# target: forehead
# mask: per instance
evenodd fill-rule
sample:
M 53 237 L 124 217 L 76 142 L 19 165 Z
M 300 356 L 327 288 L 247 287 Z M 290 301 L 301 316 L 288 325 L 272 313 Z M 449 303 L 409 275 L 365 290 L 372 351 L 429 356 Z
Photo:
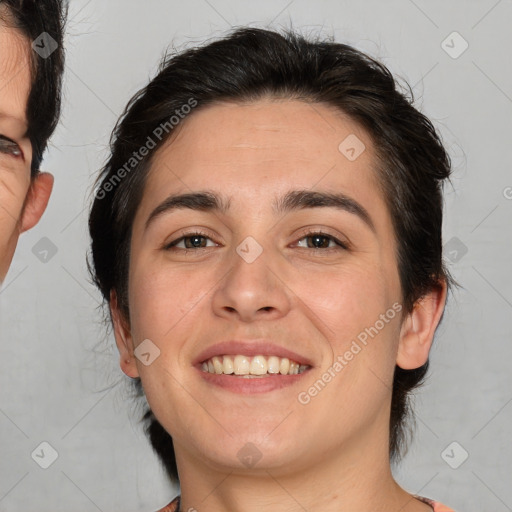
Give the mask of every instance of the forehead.
M 333 106 L 296 100 L 263 99 L 252 103 L 219 103 L 194 111 L 178 125 L 171 139 L 157 151 L 150 170 L 146 192 L 156 200 L 171 190 L 187 192 L 208 186 L 215 189 L 222 182 L 223 190 L 237 195 L 242 201 L 248 198 L 248 193 L 253 194 L 255 201 L 259 201 L 263 192 L 279 195 L 292 188 L 303 188 L 355 192 L 362 201 L 373 202 L 379 189 L 376 178 L 376 160 L 371 138 L 358 124 Z M 347 152 L 353 147 L 355 153 Z
M 30 43 L 19 30 L 8 27 L 0 21 L 0 114 L 6 121 L 14 121 L 20 123 L 26 123 L 26 107 L 30 89 L 31 65 L 30 59 L 31 55 Z
M 178 133 L 168 145 L 175 157 L 188 145 L 193 142 L 199 152 L 194 154 L 200 155 L 216 149 L 229 148 L 237 155 L 252 154 L 251 149 L 258 150 L 260 159 L 265 156 L 270 157 L 277 150 L 302 157 L 314 158 L 320 152 L 334 150 L 337 154 L 341 136 L 358 133 L 362 138 L 369 139 L 362 129 L 351 119 L 333 106 L 296 100 L 285 100 L 268 98 L 249 103 L 217 103 L 200 109 L 192 114 L 182 122 L 182 126 L 178 126 Z

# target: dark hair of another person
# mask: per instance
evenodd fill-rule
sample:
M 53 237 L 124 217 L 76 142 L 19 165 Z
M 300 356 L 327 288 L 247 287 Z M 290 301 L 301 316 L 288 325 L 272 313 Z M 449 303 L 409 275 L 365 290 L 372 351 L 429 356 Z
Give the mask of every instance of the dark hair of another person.
M 62 77 L 64 64 L 63 34 L 67 11 L 67 5 L 64 0 L 0 0 L 0 20 L 8 26 L 19 30 L 31 43 L 43 33 L 47 33 L 54 39 L 58 46 L 50 55 L 43 58 L 31 48 L 31 85 L 26 112 L 28 124 L 28 137 L 31 142 L 33 153 L 31 167 L 31 173 L 33 177 L 39 172 L 43 154 L 48 144 L 48 140 L 56 128 L 60 114 Z
M 95 197 L 89 219 L 90 234 L 92 239 L 90 271 L 105 300 L 109 304 L 111 289 L 117 293 L 119 307 L 129 323 L 129 308 L 127 291 L 131 229 L 143 192 L 146 178 L 155 149 L 120 180 L 118 172 L 146 142 L 155 128 L 164 123 L 193 98 L 198 103 L 190 115 L 202 107 L 222 101 L 251 102 L 263 98 L 294 99 L 323 104 L 343 112 L 365 129 L 371 137 L 377 152 L 377 175 L 392 221 L 398 243 L 397 258 L 403 302 L 403 314 L 411 312 L 416 301 L 445 281 L 449 288 L 455 283 L 444 265 L 442 257 L 442 183 L 450 174 L 450 160 L 431 121 L 413 107 L 413 93 L 401 92 L 392 75 L 384 65 L 348 45 L 327 41 L 309 39 L 290 30 L 281 34 L 263 29 L 241 28 L 222 38 L 200 47 L 188 49 L 176 55 L 166 57 L 156 77 L 132 98 L 114 129 L 111 140 L 111 155 L 98 178 Z M 389 451 L 391 462 L 398 462 L 405 452 L 412 429 L 409 420 L 413 419 L 409 401 L 410 392 L 424 381 L 428 368 L 428 362 L 422 367 L 412 370 L 395 369 L 391 405 Z M 172 440 L 148 407 L 144 415 L 147 433 L 171 480 L 179 482 Z M 140 379 L 134 379 L 139 396 L 143 395 Z M 164 137 L 157 148 L 166 141 Z

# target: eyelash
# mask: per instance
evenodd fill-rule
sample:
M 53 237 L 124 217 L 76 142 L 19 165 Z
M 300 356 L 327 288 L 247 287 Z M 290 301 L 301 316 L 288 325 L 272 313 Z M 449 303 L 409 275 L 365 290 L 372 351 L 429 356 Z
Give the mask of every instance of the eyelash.
M 18 144 L 14 141 L 0 134 L 0 152 L 14 157 L 15 158 L 20 158 L 23 154 Z M 18 154 L 12 152 L 14 151 Z
M 302 241 L 303 239 L 318 236 L 329 239 L 329 241 L 333 241 L 338 247 L 317 248 L 306 248 L 309 249 L 321 250 L 323 252 L 327 252 L 350 249 L 348 243 L 342 242 L 335 237 L 321 230 L 316 230 L 312 229 L 302 234 L 302 237 L 297 241 Z M 185 248 L 180 248 L 176 249 L 176 245 L 188 238 L 201 237 L 211 240 L 211 237 L 206 233 L 199 231 L 193 231 L 195 232 L 185 233 L 179 238 L 165 245 L 163 249 L 168 251 L 175 250 L 183 251 L 186 254 L 190 252 L 195 252 L 199 249 L 206 249 L 209 247 Z

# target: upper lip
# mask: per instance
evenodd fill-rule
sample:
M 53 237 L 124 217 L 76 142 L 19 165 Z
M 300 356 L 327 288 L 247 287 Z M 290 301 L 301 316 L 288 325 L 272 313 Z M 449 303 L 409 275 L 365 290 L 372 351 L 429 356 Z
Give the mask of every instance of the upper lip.
M 244 355 L 250 357 L 259 355 L 268 356 L 275 356 L 290 359 L 302 365 L 312 366 L 313 364 L 310 359 L 282 346 L 277 345 L 269 340 L 254 340 L 250 341 L 232 340 L 217 343 L 210 346 L 197 355 L 193 362 L 193 366 L 199 364 L 215 356 L 228 355 Z

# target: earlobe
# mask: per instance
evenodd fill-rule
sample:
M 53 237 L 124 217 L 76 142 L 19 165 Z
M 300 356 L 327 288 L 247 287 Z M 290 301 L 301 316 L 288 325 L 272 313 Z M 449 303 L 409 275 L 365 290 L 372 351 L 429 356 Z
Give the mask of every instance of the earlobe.
M 137 378 L 139 375 L 133 351 L 133 343 L 129 326 L 123 314 L 118 307 L 117 295 L 114 289 L 110 291 L 110 309 L 116 343 L 118 349 L 120 354 L 120 366 L 123 372 L 128 376 L 132 378 Z
M 423 297 L 416 302 L 412 311 L 403 322 L 401 330 L 396 363 L 399 367 L 406 370 L 419 368 L 427 362 L 434 335 L 443 313 L 446 300 L 447 286 L 444 279 L 438 286 L 434 288 Z
M 54 179 L 52 175 L 48 173 L 39 173 L 32 181 L 25 202 L 21 218 L 21 232 L 27 231 L 36 225 L 42 216 L 48 204 L 50 196 L 52 191 Z

